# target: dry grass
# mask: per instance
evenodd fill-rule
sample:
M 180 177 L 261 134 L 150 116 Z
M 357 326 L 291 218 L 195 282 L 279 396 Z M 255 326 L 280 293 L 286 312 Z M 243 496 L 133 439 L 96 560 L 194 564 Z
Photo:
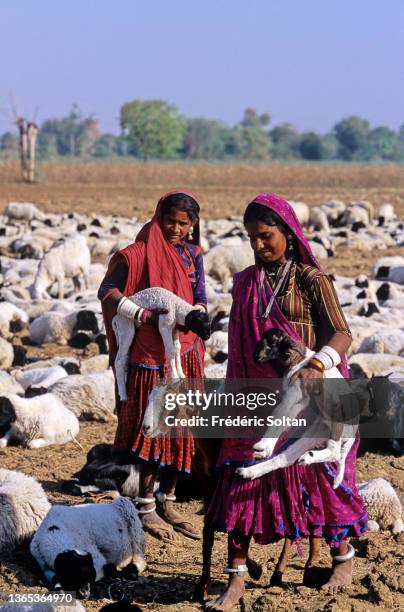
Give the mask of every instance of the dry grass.
M 383 165 L 337 164 L 213 164 L 115 162 L 64 162 L 44 163 L 39 166 L 39 179 L 37 184 L 28 185 L 21 182 L 18 162 L 2 162 L 0 166 L 0 209 L 9 201 L 33 201 L 49 212 L 96 212 L 106 214 L 134 215 L 144 218 L 151 214 L 158 199 L 164 192 L 174 187 L 188 188 L 194 192 L 200 201 L 204 215 L 217 218 L 232 214 L 241 214 L 246 204 L 259 192 L 268 191 L 281 194 L 288 199 L 302 200 L 309 204 L 318 204 L 330 198 L 337 198 L 346 201 L 364 199 L 371 201 L 375 206 L 388 201 L 395 205 L 400 215 L 404 217 L 404 167 L 396 164 Z

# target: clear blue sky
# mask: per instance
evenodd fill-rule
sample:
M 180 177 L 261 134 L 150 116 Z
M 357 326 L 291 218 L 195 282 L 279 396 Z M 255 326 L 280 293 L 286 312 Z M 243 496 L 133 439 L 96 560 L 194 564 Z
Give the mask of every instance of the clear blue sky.
M 39 109 L 37 121 L 67 114 L 73 102 L 77 102 L 85 114 L 95 113 L 103 130 L 117 132 L 120 104 L 135 98 L 162 98 L 176 105 L 184 115 L 211 117 L 234 123 L 240 119 L 244 108 L 248 106 L 272 113 L 272 125 L 288 121 L 300 130 L 327 131 L 342 117 L 355 113 L 367 118 L 373 126 L 384 124 L 396 129 L 404 122 L 404 0 L 190 0 L 1 0 L 0 5 L 0 108 L 9 109 L 9 93 L 13 92 L 20 113 L 32 117 L 36 105 Z M 0 114 L 0 133 L 10 128 L 7 119 Z

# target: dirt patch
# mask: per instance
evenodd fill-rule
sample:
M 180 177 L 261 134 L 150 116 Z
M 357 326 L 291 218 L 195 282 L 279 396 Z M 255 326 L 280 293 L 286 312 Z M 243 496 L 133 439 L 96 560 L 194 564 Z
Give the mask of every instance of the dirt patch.
M 252 545 L 252 556 L 265 565 L 265 573 L 259 582 L 248 581 L 243 610 L 252 612 L 278 610 L 306 611 L 311 610 L 338 611 L 398 610 L 404 603 L 404 585 L 402 573 L 404 551 L 402 535 L 395 538 L 387 532 L 365 535 L 359 543 L 355 566 L 354 583 L 349 593 L 336 596 L 327 596 L 301 585 L 303 567 L 308 548 L 303 542 L 303 558 L 298 557 L 296 550 L 287 572 L 285 589 L 267 587 L 269 577 L 282 544 L 266 546 Z M 90 611 L 95 611 L 108 601 L 108 587 L 114 596 L 119 592 L 127 592 L 146 610 L 186 612 L 202 608 L 191 602 L 192 591 L 201 568 L 201 544 L 181 536 L 178 545 L 162 544 L 147 535 L 147 553 L 148 569 L 138 581 L 125 584 L 105 581 L 98 590 L 99 599 L 85 601 L 85 608 Z M 79 498 L 64 494 L 61 490 L 61 480 L 68 479 L 84 462 L 85 454 L 93 444 L 113 441 L 115 424 L 82 423 L 78 438 L 84 449 L 84 453 L 74 443 L 34 450 L 11 447 L 0 451 L 0 465 L 10 469 L 16 469 L 33 476 L 41 482 L 52 503 L 73 504 L 80 502 Z M 0 557 L 0 591 L 25 592 L 46 591 L 40 585 L 27 549 Z M 385 477 L 397 488 L 404 490 L 404 459 L 368 453 L 358 460 L 358 482 L 373 477 Z M 222 591 L 226 581 L 222 571 L 226 561 L 226 536 L 218 533 L 214 547 L 212 596 Z M 194 522 L 202 527 L 202 517 L 196 513 L 200 508 L 200 501 L 193 501 L 182 505 L 181 511 L 192 516 Z M 321 567 L 330 567 L 330 559 L 327 547 L 323 544 Z

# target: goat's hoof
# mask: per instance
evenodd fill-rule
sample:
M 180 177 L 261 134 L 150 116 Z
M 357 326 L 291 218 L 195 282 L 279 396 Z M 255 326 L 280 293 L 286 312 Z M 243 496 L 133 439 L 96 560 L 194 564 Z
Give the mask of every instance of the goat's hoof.
M 253 475 L 250 469 L 251 468 L 238 468 L 236 469 L 236 473 L 239 477 L 240 476 L 245 479 L 247 479 L 252 478 L 252 474 Z

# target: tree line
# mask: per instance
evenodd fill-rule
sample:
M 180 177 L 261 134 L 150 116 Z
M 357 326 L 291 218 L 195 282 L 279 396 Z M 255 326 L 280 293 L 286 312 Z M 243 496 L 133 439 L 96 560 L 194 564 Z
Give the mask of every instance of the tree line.
M 389 161 L 404 162 L 404 123 L 397 132 L 385 126 L 371 127 L 367 119 L 354 115 L 341 119 L 330 132 L 324 135 L 313 131 L 299 132 L 289 123 L 272 126 L 270 113 L 259 114 L 254 108 L 246 108 L 239 122 L 232 126 L 220 121 L 201 117 L 191 118 L 183 116 L 176 107 L 162 100 L 142 100 L 138 99 L 123 104 L 120 110 L 120 134 L 101 133 L 97 119 L 92 115 L 84 117 L 78 106 L 74 104 L 67 117 L 46 119 L 39 128 L 37 157 L 42 160 L 65 158 L 89 159 L 94 158 L 108 159 L 130 157 L 146 161 L 151 159 L 166 160 L 252 161 L 281 160 L 287 161 L 300 160 Z M 0 136 L 0 159 L 12 158 L 18 154 L 18 134 L 8 131 Z

